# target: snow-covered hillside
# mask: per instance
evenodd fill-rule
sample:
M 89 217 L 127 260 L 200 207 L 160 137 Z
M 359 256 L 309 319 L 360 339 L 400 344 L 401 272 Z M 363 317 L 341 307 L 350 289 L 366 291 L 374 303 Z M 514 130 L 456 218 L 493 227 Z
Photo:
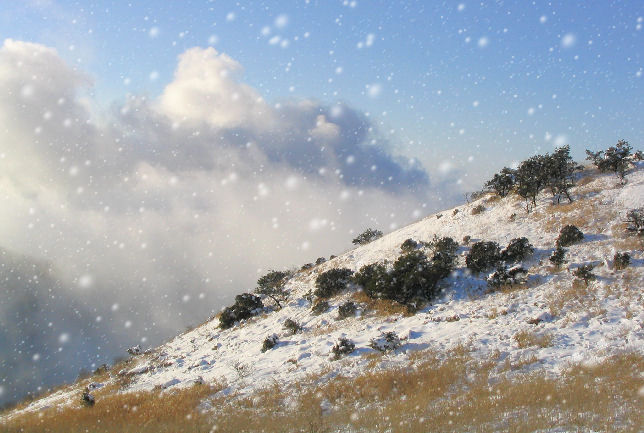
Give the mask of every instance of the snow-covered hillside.
M 547 195 L 541 195 L 537 208 L 527 214 L 522 200 L 515 196 L 500 199 L 489 194 L 473 202 L 432 215 L 365 245 L 346 252 L 311 269 L 297 272 L 287 285 L 291 297 L 284 308 L 257 316 L 226 330 L 220 330 L 216 318 L 143 355 L 138 356 L 122 371 L 112 371 L 106 380 L 93 386 L 105 386 L 125 375 L 131 379 L 123 392 L 159 389 L 178 389 L 198 383 L 224 382 L 228 385 L 221 393 L 244 397 L 272 385 L 286 386 L 317 374 L 358 376 L 369 370 L 385 369 L 409 364 L 418 351 L 431 350 L 440 356 L 457 347 L 466 347 L 477 358 L 524 364 L 524 370 L 542 371 L 547 375 L 555 375 L 573 363 L 594 364 L 613 354 L 624 351 L 644 353 L 644 303 L 641 296 L 644 283 L 644 255 L 640 238 L 626 230 L 625 215 L 628 210 L 644 206 L 644 163 L 628 173 L 626 186 L 620 185 L 616 177 L 587 168 L 574 189 L 574 203 L 554 205 Z M 448 236 L 460 242 L 457 269 L 440 283 L 444 294 L 438 301 L 411 315 L 377 313 L 362 304 L 355 317 L 337 321 L 338 306 L 348 299 L 356 299 L 357 287 L 330 299 L 331 309 L 319 315 L 312 314 L 309 293 L 314 290 L 316 275 L 331 268 L 346 267 L 355 271 L 365 264 L 396 259 L 405 240 L 429 241 L 435 236 Z M 484 275 L 471 274 L 465 267 L 465 257 L 472 244 L 480 240 L 497 241 L 502 247 L 516 237 L 527 237 L 535 248 L 534 254 L 522 264 L 530 271 L 527 282 L 517 288 L 495 291 L 488 290 Z M 583 241 L 568 247 L 567 264 L 556 270 L 549 261 L 560 229 L 567 224 L 575 224 L 584 234 Z M 33 411 L 77 402 L 80 390 L 72 386 L 35 401 L 20 411 Z M 402 347 L 374 362 L 369 342 L 386 332 L 395 332 L 402 340 Z M 339 360 L 332 360 L 331 349 L 342 336 L 355 342 L 356 350 Z M 597 278 L 588 285 L 574 281 L 573 270 L 584 264 L 592 264 Z M 616 270 L 612 258 L 619 251 L 630 253 L 632 263 L 624 270 Z M 302 325 L 302 332 L 292 334 L 283 328 L 288 318 Z M 274 348 L 262 352 L 264 338 L 275 333 L 279 338 Z M 522 344 L 517 335 L 524 335 L 544 344 Z M 486 209 L 478 214 L 471 211 L 480 204 Z M 467 244 L 460 243 L 465 236 L 472 237 Z

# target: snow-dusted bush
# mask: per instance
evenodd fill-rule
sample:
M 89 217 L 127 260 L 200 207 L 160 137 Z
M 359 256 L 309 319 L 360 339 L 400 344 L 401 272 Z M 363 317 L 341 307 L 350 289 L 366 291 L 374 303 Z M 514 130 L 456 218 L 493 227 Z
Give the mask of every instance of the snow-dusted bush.
M 366 295 L 372 298 L 383 298 L 389 283 L 389 278 L 385 264 L 379 263 L 372 263 L 361 267 L 353 276 L 354 283 L 362 287 Z
M 357 311 L 357 305 L 352 301 L 348 301 L 338 306 L 338 315 L 337 319 L 342 320 L 350 317 L 354 317 Z
M 506 265 L 502 265 L 497 268 L 497 270 L 488 276 L 487 281 L 488 286 L 492 289 L 496 289 L 504 287 L 525 283 L 528 271 L 520 266 L 515 266 L 509 269 Z
M 583 265 L 579 267 L 574 271 L 573 270 L 573 275 L 579 279 L 584 281 L 585 284 L 588 285 L 590 281 L 591 281 L 597 278 L 592 272 L 594 265 L 588 264 L 587 265 Z
M 633 209 L 629 210 L 626 215 L 626 221 L 629 225 L 627 230 L 635 232 L 639 234 L 644 234 L 644 206 L 643 208 Z
M 435 253 L 442 253 L 446 254 L 450 256 L 455 256 L 457 250 L 459 245 L 453 238 L 449 237 L 440 237 L 434 236 L 432 240 L 427 243 L 427 246 Z
M 471 209 L 471 214 L 473 215 L 477 215 L 485 211 L 485 207 L 481 204 L 480 204 Z
M 332 347 L 333 359 L 337 360 L 343 356 L 352 353 L 355 349 L 355 344 L 350 340 L 346 338 L 341 337 L 336 344 Z
M 369 228 L 352 240 L 352 243 L 356 245 L 364 245 L 369 243 L 379 238 L 383 235 L 382 231 Z
M 291 334 L 295 334 L 301 331 L 302 330 L 302 326 L 295 321 L 289 318 L 284 322 L 283 328 L 290 332 Z
M 251 317 L 259 313 L 263 307 L 262 301 L 259 297 L 249 293 L 242 293 L 244 294 L 237 295 L 235 299 L 235 304 L 229 307 L 224 308 L 219 318 L 219 326 L 223 329 L 227 329 L 233 326 L 237 322 Z
M 418 248 L 419 244 L 418 242 L 410 238 L 407 238 L 401 245 L 400 249 L 404 252 L 409 252 L 414 250 Z
M 379 337 L 371 339 L 369 346 L 373 349 L 384 353 L 393 351 L 399 348 L 403 344 L 400 338 L 393 330 L 388 332 L 382 333 Z
M 263 342 L 261 352 L 265 352 L 272 349 L 278 344 L 279 340 L 277 335 L 276 334 L 272 334 L 272 335 L 266 337 L 264 341 Z
M 549 258 L 549 261 L 558 268 L 562 266 L 566 261 L 565 259 L 565 255 L 567 250 L 562 247 L 559 245 L 557 245 L 556 248 L 552 254 Z
M 629 253 L 625 252 L 616 252 L 613 259 L 615 269 L 620 270 L 622 270 L 626 268 L 630 263 L 631 258 Z
M 474 244 L 466 257 L 466 267 L 474 272 L 481 272 L 497 265 L 502 260 L 501 255 L 500 247 L 497 242 L 489 241 L 479 241 Z
M 137 346 L 133 346 L 127 349 L 127 353 L 133 356 L 136 356 L 142 354 L 142 350 L 140 345 L 135 345 Z
M 623 184 L 626 171 L 631 163 L 630 157 L 632 148 L 626 140 L 619 140 L 616 145 L 609 147 L 606 151 L 592 152 L 586 149 L 587 159 L 592 161 L 593 163 L 600 171 L 604 172 L 613 171 L 619 178 Z
M 91 392 L 86 388 L 83 392 L 81 396 L 81 402 L 84 406 L 89 407 L 91 407 L 95 405 L 95 398 Z
M 522 260 L 534 253 L 534 248 L 526 237 L 512 239 L 508 245 L 501 253 L 501 259 L 506 262 L 509 263 L 517 262 Z
M 584 237 L 583 233 L 574 225 L 567 225 L 562 228 L 558 237 L 556 241 L 557 246 L 565 247 L 581 241 Z
M 322 300 L 317 302 L 312 306 L 311 310 L 314 315 L 319 315 L 328 311 L 329 307 L 330 307 L 329 303 L 325 300 Z
M 351 280 L 351 276 L 354 272 L 347 268 L 336 268 L 324 272 L 318 275 L 316 279 L 314 295 L 321 298 L 329 298 L 345 290 Z

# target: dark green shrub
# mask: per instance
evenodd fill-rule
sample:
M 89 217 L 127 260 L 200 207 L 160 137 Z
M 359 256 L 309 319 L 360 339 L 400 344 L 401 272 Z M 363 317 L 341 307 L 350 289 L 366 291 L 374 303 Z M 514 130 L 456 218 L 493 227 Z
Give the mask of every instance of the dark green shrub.
M 233 326 L 237 322 L 251 317 L 257 314 L 263 307 L 262 301 L 259 297 L 249 293 L 244 293 L 236 296 L 234 305 L 224 308 L 219 318 L 219 327 L 222 329 L 227 329 Z
M 352 353 L 355 349 L 355 344 L 351 340 L 341 337 L 336 344 L 332 347 L 333 359 L 338 360 L 343 356 Z
M 338 315 L 337 319 L 342 320 L 351 317 L 355 317 L 357 310 L 357 306 L 353 301 L 348 301 L 338 306 Z
M 389 276 L 385 265 L 381 263 L 372 263 L 361 267 L 353 276 L 354 283 L 362 287 L 366 295 L 372 298 L 382 298 L 389 284 Z
M 323 257 L 319 257 L 318 259 L 317 257 L 315 264 L 318 265 L 322 264 L 326 262 L 326 259 Z
M 394 332 L 388 332 L 382 333 L 379 337 L 371 339 L 369 346 L 373 349 L 385 353 L 393 351 L 399 348 L 403 344 L 399 336 Z
M 455 255 L 459 245 L 453 238 L 449 237 L 439 237 L 435 236 L 427 245 L 431 248 L 434 253 L 443 253 L 451 256 Z
M 482 205 L 480 204 L 471 209 L 471 214 L 473 215 L 477 215 L 485 211 L 485 207 Z
M 631 209 L 627 212 L 626 217 L 626 221 L 629 225 L 627 230 L 635 232 L 639 234 L 644 234 L 644 206 L 643 208 Z
M 550 257 L 549 256 L 549 261 L 558 268 L 562 266 L 566 261 L 565 258 L 566 250 L 559 245 L 558 245 Z
M 528 271 L 520 266 L 516 266 L 508 269 L 506 265 L 502 265 L 497 268 L 497 270 L 490 275 L 487 280 L 488 287 L 492 289 L 496 289 L 509 286 L 510 287 L 519 284 L 525 283 Z
M 295 321 L 289 318 L 284 322 L 283 328 L 290 332 L 290 334 L 295 334 L 301 331 L 302 330 L 302 326 Z
M 285 289 L 285 284 L 292 275 L 292 273 L 287 271 L 279 271 L 271 270 L 265 275 L 259 278 L 257 282 L 257 286 L 255 293 L 266 296 L 274 301 L 278 308 L 282 309 L 282 303 L 288 299 L 288 293 Z
M 497 265 L 502 260 L 501 257 L 500 247 L 498 243 L 491 241 L 479 241 L 474 244 L 466 257 L 466 267 L 474 272 L 481 272 Z
M 534 253 L 534 248 L 526 237 L 512 239 L 508 245 L 501 253 L 501 259 L 504 261 L 509 263 L 521 261 Z
M 330 306 L 328 302 L 324 300 L 316 302 L 312 307 L 311 310 L 314 315 L 319 315 L 324 313 L 328 310 Z
M 562 228 L 558 237 L 556 241 L 557 246 L 565 247 L 581 241 L 584 237 L 583 233 L 574 225 L 567 225 Z
M 414 250 L 418 248 L 419 244 L 418 242 L 410 238 L 408 239 L 407 239 L 402 243 L 400 249 L 404 252 L 409 252 Z
M 626 171 L 631 163 L 630 158 L 632 148 L 626 140 L 619 140 L 616 145 L 609 147 L 606 151 L 592 152 L 586 149 L 587 159 L 592 161 L 601 172 L 605 172 L 612 171 L 619 177 L 621 182 L 624 182 Z
M 369 243 L 383 236 L 383 232 L 369 228 L 352 240 L 352 243 L 356 245 L 364 245 Z
M 354 272 L 346 268 L 336 268 L 324 272 L 318 275 L 316 279 L 314 295 L 321 298 L 329 298 L 337 294 L 346 289 L 351 280 L 351 276 Z
M 613 259 L 615 269 L 620 270 L 622 270 L 626 268 L 630 264 L 631 258 L 629 253 L 625 252 L 621 253 L 622 252 L 616 252 Z
M 420 251 L 414 251 L 401 256 L 394 262 L 392 271 L 389 275 L 389 283 L 385 290 L 384 297 L 404 304 L 408 303 L 417 297 L 424 297 L 427 299 L 433 299 L 437 293 L 435 294 L 436 284 L 441 277 L 436 274 L 429 259 Z
M 278 344 L 279 340 L 277 335 L 273 334 L 265 338 L 265 339 L 262 346 L 261 352 L 265 352 L 272 349 Z
M 584 281 L 585 284 L 588 285 L 590 281 L 596 279 L 596 276 L 592 272 L 594 265 L 589 264 L 587 265 L 583 265 L 576 269 L 573 273 L 574 276 Z
M 485 187 L 490 190 L 494 190 L 500 197 L 504 197 L 508 195 L 511 191 L 515 183 L 515 171 L 509 168 L 505 167 L 499 173 L 495 174 L 493 178 L 485 184 Z

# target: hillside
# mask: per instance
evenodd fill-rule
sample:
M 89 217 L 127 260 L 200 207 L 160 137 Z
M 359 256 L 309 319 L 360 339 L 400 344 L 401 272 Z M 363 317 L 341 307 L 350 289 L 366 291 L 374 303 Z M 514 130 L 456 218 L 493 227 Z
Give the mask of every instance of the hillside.
M 542 192 L 533 211 L 527 213 L 523 199 L 513 194 L 503 199 L 489 193 L 456 208 L 445 210 L 307 269 L 296 270 L 285 286 L 290 296 L 282 309 L 267 308 L 260 314 L 223 331 L 216 317 L 162 345 L 39 399 L 2 414 L 0 431 L 244 431 L 513 431 L 642 431 L 644 420 L 640 412 L 644 398 L 644 238 L 626 229 L 626 212 L 644 206 L 644 163 L 640 161 L 627 174 L 625 186 L 613 175 L 585 168 L 572 191 L 573 203 L 554 204 L 551 197 Z M 451 237 L 459 243 L 454 271 L 438 283 L 442 293 L 435 301 L 412 312 L 392 301 L 370 299 L 355 285 L 328 300 L 329 309 L 317 315 L 310 310 L 317 276 L 330 269 L 347 268 L 355 272 L 366 264 L 396 260 L 406 239 L 429 243 L 436 237 Z M 472 273 L 466 266 L 466 256 L 477 241 L 495 241 L 502 247 L 519 237 L 527 237 L 535 252 L 520 263 L 529 272 L 524 281 L 492 290 L 485 279 L 490 272 Z M 562 227 L 573 223 L 584 235 L 582 240 L 567 247 L 566 263 L 558 269 L 549 260 Z M 342 337 L 355 343 L 355 351 L 335 359 L 332 349 Z M 339 321 L 338 308 L 349 299 L 357 303 L 358 311 Z M 593 265 L 594 279 L 584 282 L 573 275 L 582 265 Z M 374 342 L 384 345 L 386 334 L 400 346 L 385 353 L 372 348 Z M 616 252 L 628 252 L 631 264 L 620 270 L 614 262 Z M 96 402 L 93 406 L 84 405 L 80 397 L 87 388 Z M 302 327 L 294 334 L 283 327 L 288 318 Z M 276 335 L 276 346 L 262 351 L 266 337 Z

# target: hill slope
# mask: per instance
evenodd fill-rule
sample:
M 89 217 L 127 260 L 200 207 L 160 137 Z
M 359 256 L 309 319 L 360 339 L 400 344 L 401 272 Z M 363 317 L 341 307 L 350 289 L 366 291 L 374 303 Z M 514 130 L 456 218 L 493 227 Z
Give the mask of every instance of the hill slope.
M 221 330 L 215 318 L 160 347 L 3 415 L 0 420 L 9 432 L 25 426 L 27 431 L 63 431 L 65 415 L 96 423 L 102 402 L 114 402 L 121 418 L 139 419 L 127 408 L 146 406 L 141 396 L 159 403 L 147 416 L 179 407 L 176 398 L 186 403 L 185 412 L 177 412 L 175 421 L 197 431 L 258 429 L 256 422 L 268 431 L 304 429 L 310 431 L 421 431 L 423 421 L 450 431 L 518 430 L 543 418 L 544 428 L 560 426 L 559 432 L 579 426 L 590 429 L 638 430 L 643 424 L 637 411 L 644 397 L 643 379 L 644 361 L 644 268 L 643 239 L 626 230 L 626 211 L 644 206 L 644 164 L 640 163 L 627 176 L 628 183 L 621 187 L 615 177 L 587 169 L 573 191 L 574 203 L 553 205 L 549 197 L 541 196 L 537 207 L 530 214 L 516 195 L 500 199 L 488 194 L 473 202 L 426 218 L 307 270 L 297 272 L 286 286 L 291 295 L 284 308 L 251 318 L 227 330 Z M 329 300 L 330 309 L 316 316 L 311 311 L 311 296 L 318 274 L 340 266 L 356 271 L 365 264 L 395 260 L 405 239 L 429 242 L 436 236 L 449 236 L 459 242 L 468 235 L 472 240 L 459 246 L 456 270 L 440 283 L 443 293 L 439 300 L 410 315 L 392 302 L 370 300 L 355 287 Z M 502 247 L 517 237 L 527 237 L 536 252 L 521 264 L 530 271 L 525 284 L 489 291 L 484 274 L 472 274 L 465 266 L 465 258 L 474 241 L 497 241 Z M 574 223 L 584 234 L 584 240 L 567 248 L 566 264 L 558 270 L 548 261 L 561 227 Z M 384 355 L 370 347 L 372 340 L 383 339 L 383 333 L 396 333 L 402 346 Z M 332 349 L 341 337 L 353 341 L 357 350 L 334 361 Z M 337 321 L 339 305 L 353 299 L 359 307 L 355 316 Z M 586 285 L 573 276 L 575 270 L 590 263 L 597 278 Z M 612 260 L 616 252 L 629 252 L 632 262 L 624 270 L 617 270 Z M 93 407 L 81 407 L 80 396 L 87 385 L 97 402 Z M 596 395 L 577 395 L 592 388 L 596 392 L 617 392 L 610 405 Z M 288 318 L 302 326 L 301 332 L 292 334 L 283 328 Z M 262 352 L 265 338 L 276 334 L 277 346 Z M 539 404 L 519 403 L 528 390 Z M 167 421 L 159 431 L 179 431 L 177 425 Z M 558 386 L 568 386 L 569 397 L 556 396 Z M 478 398 L 497 405 L 470 406 Z M 121 426 L 118 431 L 146 431 L 140 428 Z M 598 405 L 609 412 L 598 418 Z M 138 403 L 122 403 L 134 395 Z M 419 388 L 416 382 L 432 383 Z M 100 423 L 92 426 L 100 432 Z

